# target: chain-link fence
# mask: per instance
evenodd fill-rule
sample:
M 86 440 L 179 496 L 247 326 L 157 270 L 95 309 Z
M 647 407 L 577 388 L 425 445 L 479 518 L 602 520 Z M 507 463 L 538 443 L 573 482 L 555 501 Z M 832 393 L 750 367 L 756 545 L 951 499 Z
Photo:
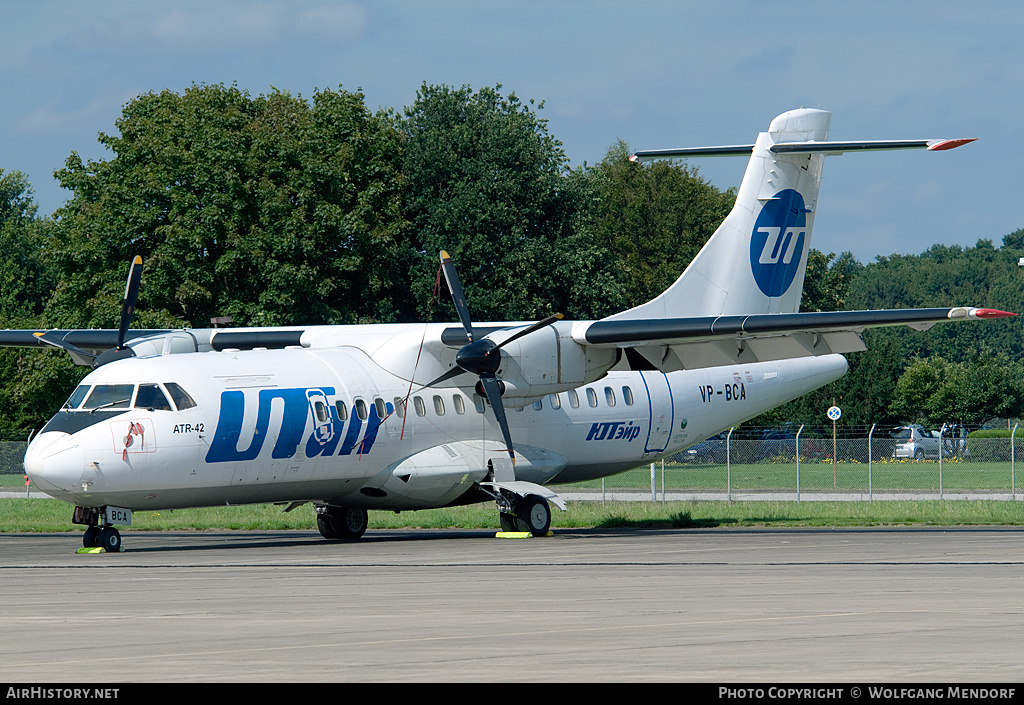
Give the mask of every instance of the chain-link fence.
M 652 499 L 828 499 L 967 498 L 1018 499 L 1017 462 L 1023 450 L 1016 426 L 995 438 L 968 437 L 966 432 L 903 427 L 877 431 L 871 426 L 862 437 L 833 437 L 820 433 L 812 435 L 775 430 L 720 434 L 669 458 L 606 478 L 557 488 L 565 494 L 587 494 L 610 498 L 641 494 Z
M 20 437 L 27 440 L 13 440 L 19 436 L 19 431 L 0 431 L 0 476 L 17 475 L 21 477 L 24 473 L 23 460 L 30 432 L 26 431 Z

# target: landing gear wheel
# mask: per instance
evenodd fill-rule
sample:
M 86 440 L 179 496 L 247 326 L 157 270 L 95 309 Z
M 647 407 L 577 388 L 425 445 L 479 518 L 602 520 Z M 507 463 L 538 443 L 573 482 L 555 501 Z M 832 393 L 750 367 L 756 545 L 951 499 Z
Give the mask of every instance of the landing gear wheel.
M 100 531 L 100 527 L 91 524 L 85 531 L 83 537 L 83 544 L 84 548 L 94 548 L 99 546 L 98 539 Z
M 335 532 L 330 515 L 325 513 L 318 513 L 316 517 L 317 521 L 317 527 L 323 538 L 330 540 L 335 540 L 339 539 L 339 535 Z
M 97 546 L 103 548 L 106 552 L 111 553 L 120 552 L 122 540 L 119 532 L 113 527 L 108 526 L 100 529 L 96 541 Z
M 528 529 L 515 515 L 504 512 L 499 512 L 499 519 L 501 531 L 506 532 L 513 532 L 528 531 Z
M 549 531 L 551 519 L 551 512 L 547 501 L 542 497 L 535 495 L 527 495 L 516 506 L 516 515 L 520 522 L 525 525 L 525 529 L 535 536 L 545 536 Z
M 366 530 L 368 525 L 368 515 L 366 509 L 337 507 L 331 509 L 329 513 L 331 527 L 338 539 L 351 540 L 360 538 Z

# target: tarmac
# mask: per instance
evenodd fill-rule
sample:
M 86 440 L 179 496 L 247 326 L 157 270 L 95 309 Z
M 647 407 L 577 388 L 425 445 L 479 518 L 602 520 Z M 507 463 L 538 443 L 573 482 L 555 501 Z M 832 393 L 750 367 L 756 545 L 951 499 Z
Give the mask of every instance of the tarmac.
M 719 529 L 558 530 L 550 538 L 498 539 L 492 530 L 372 530 L 355 543 L 327 542 L 314 531 L 220 531 L 124 532 L 125 553 L 77 554 L 81 533 L 0 534 L 0 567 L 5 595 L 0 620 L 0 682 L 100 683 L 607 682 L 815 683 L 849 689 L 851 683 L 1020 683 L 1024 678 L 1024 613 L 1019 604 L 1024 573 L 1024 529 L 1014 527 L 830 529 Z

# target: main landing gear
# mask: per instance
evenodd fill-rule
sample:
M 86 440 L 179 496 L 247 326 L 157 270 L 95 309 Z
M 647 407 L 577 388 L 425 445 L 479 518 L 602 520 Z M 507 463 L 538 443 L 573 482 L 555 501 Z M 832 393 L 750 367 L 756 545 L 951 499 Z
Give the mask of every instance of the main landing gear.
M 521 498 L 509 493 L 502 492 L 500 497 L 496 498 L 499 510 L 499 518 L 502 531 L 513 532 L 528 532 L 535 536 L 546 536 L 550 530 L 551 516 L 550 506 L 547 501 L 540 496 L 531 494 Z
M 352 540 L 360 538 L 366 531 L 368 523 L 368 515 L 365 509 L 346 507 L 338 507 L 323 505 L 316 506 L 318 529 L 324 538 L 330 540 Z

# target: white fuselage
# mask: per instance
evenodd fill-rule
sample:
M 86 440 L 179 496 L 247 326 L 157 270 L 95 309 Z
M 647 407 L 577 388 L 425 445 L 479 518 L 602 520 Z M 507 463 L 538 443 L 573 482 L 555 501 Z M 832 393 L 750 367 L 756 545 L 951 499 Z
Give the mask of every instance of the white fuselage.
M 84 507 L 116 506 L 139 510 L 245 503 L 309 501 L 371 509 L 406 510 L 475 501 L 471 491 L 507 453 L 494 416 L 470 386 L 419 389 L 379 366 L 359 348 L 344 346 L 163 355 L 112 362 L 87 375 L 73 399 L 28 446 L 25 470 L 44 492 Z M 575 482 L 610 475 L 673 453 L 842 376 L 848 367 L 841 355 L 668 373 L 613 371 L 597 381 L 506 412 L 516 454 L 515 478 L 539 484 Z M 87 394 L 129 397 L 104 408 L 89 402 Z M 172 383 L 188 394 L 191 404 L 179 401 L 168 391 Z M 150 406 L 154 387 L 167 394 L 167 403 Z

